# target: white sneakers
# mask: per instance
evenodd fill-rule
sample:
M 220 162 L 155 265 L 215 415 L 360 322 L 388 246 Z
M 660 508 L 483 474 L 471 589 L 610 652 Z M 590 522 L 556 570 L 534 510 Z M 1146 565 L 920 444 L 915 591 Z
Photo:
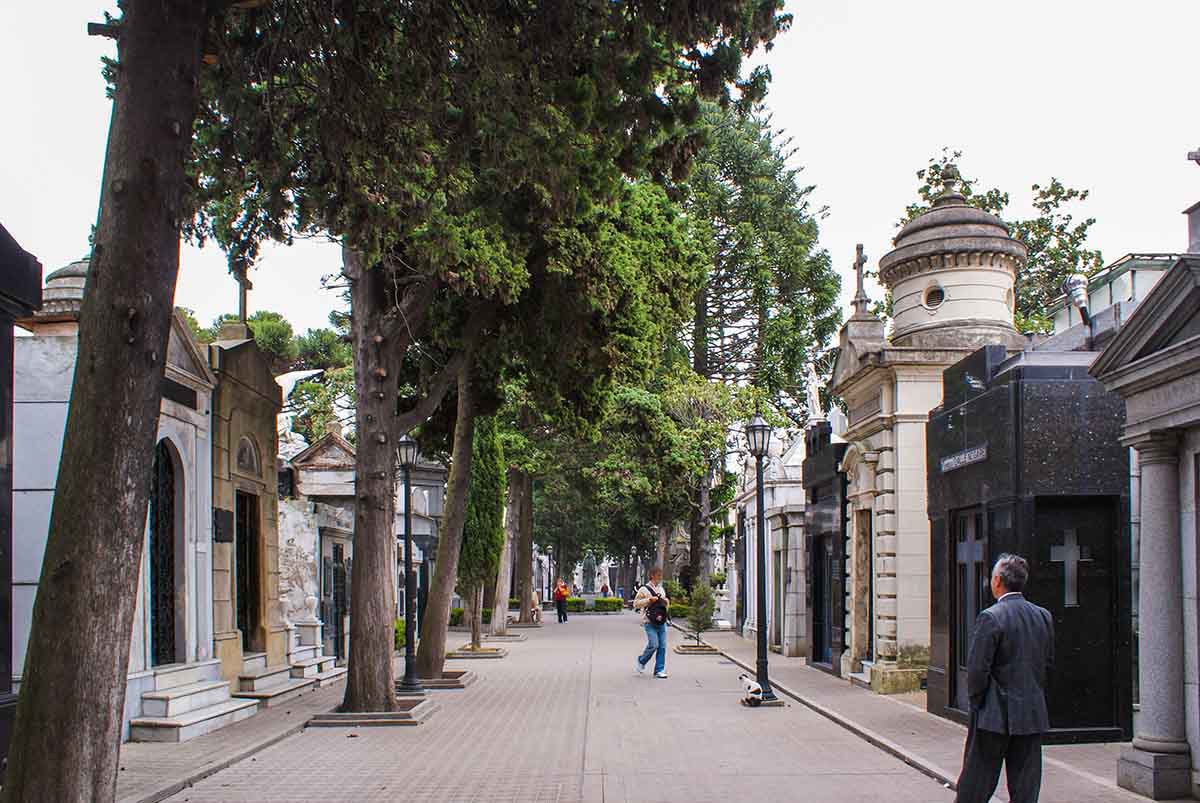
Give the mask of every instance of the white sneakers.
M 670 676 L 664 671 L 662 672 L 656 672 L 654 677 L 660 679 L 665 679 Z
M 645 668 L 645 664 L 641 663 L 640 659 L 635 659 L 636 669 L 635 668 L 636 673 L 640 675 L 644 674 Z

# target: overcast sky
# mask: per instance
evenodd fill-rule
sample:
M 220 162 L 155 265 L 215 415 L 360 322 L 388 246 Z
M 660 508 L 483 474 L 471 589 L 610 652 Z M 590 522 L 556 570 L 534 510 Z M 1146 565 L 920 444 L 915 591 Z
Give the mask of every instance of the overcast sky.
M 774 76 L 769 104 L 776 124 L 792 136 L 816 205 L 830 208 L 821 225 L 821 242 L 843 273 L 843 297 L 853 294 L 852 264 L 855 243 L 864 242 L 871 266 L 887 251 L 903 208 L 915 198 L 915 172 L 944 146 L 963 150 L 962 171 L 1011 193 L 1013 215 L 1029 213 L 1030 185 L 1054 177 L 1093 193 L 1076 216 L 1097 218 L 1091 242 L 1109 262 L 1131 251 L 1179 251 L 1187 245 L 1183 209 L 1200 199 L 1200 167 L 1186 160 L 1187 151 L 1200 148 L 1200 107 L 1195 62 L 1200 2 L 1157 0 L 1118 4 L 1063 0 L 1010 0 L 1004 3 L 811 0 L 787 3 L 797 22 L 764 59 Z M 40 258 L 47 273 L 86 254 L 88 229 L 94 223 L 110 105 L 104 96 L 98 58 L 113 51 L 110 41 L 86 37 L 85 25 L 116 4 L 59 0 L 16 4 L 6 10 L 7 43 L 0 51 L 5 120 L 0 125 L 0 220 L 24 247 Z M 299 330 L 324 325 L 335 297 L 320 288 L 320 278 L 340 266 L 339 250 L 330 243 L 310 242 L 269 249 L 254 273 L 250 306 L 283 312 Z M 176 303 L 194 309 L 203 323 L 236 307 L 236 290 L 219 250 L 184 247 Z

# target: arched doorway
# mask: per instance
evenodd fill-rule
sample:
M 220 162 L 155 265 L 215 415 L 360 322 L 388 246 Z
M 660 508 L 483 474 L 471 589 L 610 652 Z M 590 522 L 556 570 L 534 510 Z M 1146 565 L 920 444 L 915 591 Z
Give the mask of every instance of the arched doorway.
M 183 497 L 177 478 L 176 460 L 166 439 L 158 443 L 155 452 L 152 487 L 149 511 L 149 580 L 150 654 L 152 667 L 179 661 L 179 647 L 182 641 L 178 633 L 182 622 L 177 613 L 178 559 L 181 552 L 178 507 Z

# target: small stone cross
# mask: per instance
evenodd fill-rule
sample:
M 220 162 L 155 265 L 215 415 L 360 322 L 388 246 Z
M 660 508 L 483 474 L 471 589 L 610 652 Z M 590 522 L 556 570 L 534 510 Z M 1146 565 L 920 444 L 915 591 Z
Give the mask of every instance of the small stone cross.
M 248 278 L 248 270 L 244 260 L 230 260 L 230 270 L 239 286 L 239 295 L 238 316 L 241 323 L 245 324 L 247 320 L 248 291 L 254 287 Z
M 857 290 L 852 302 L 856 315 L 867 315 L 870 299 L 865 292 L 864 285 L 864 269 L 867 259 L 864 253 L 864 246 L 860 242 L 856 247 L 856 258 L 854 264 L 856 274 Z
M 1065 576 L 1064 607 L 1078 607 L 1078 563 L 1083 562 L 1091 562 L 1090 548 L 1078 545 L 1077 532 L 1073 529 L 1063 530 L 1063 544 L 1051 546 L 1051 562 L 1063 563 Z

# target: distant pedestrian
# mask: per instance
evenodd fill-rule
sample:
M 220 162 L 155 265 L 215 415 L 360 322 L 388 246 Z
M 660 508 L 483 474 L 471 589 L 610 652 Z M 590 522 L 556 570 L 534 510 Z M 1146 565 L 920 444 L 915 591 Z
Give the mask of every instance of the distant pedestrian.
M 567 600 L 570 595 L 570 592 L 563 579 L 559 578 L 555 587 L 553 594 L 559 623 L 563 623 L 568 621 L 567 610 Z
M 647 646 L 636 660 L 636 670 L 639 674 L 643 673 L 652 655 L 655 657 L 655 678 L 668 678 L 665 668 L 669 601 L 662 585 L 663 570 L 657 566 L 651 570 L 649 581 L 638 590 L 633 604 L 635 609 L 642 612 L 642 620 L 647 639 Z
M 1042 771 L 1042 737 L 1050 729 L 1044 690 L 1054 656 L 1053 619 L 1048 611 L 1026 600 L 1023 594 L 1029 572 L 1027 560 L 1015 555 L 1002 554 L 995 563 L 991 577 L 991 592 L 998 602 L 979 614 L 969 651 L 967 683 L 971 712 L 962 771 L 958 781 L 956 803 L 988 803 L 998 783 L 1002 763 L 1006 765 L 1010 803 L 1038 803 Z
M 604 583 L 601 587 L 600 593 L 601 597 L 607 598 L 611 597 L 611 591 L 607 583 Z

